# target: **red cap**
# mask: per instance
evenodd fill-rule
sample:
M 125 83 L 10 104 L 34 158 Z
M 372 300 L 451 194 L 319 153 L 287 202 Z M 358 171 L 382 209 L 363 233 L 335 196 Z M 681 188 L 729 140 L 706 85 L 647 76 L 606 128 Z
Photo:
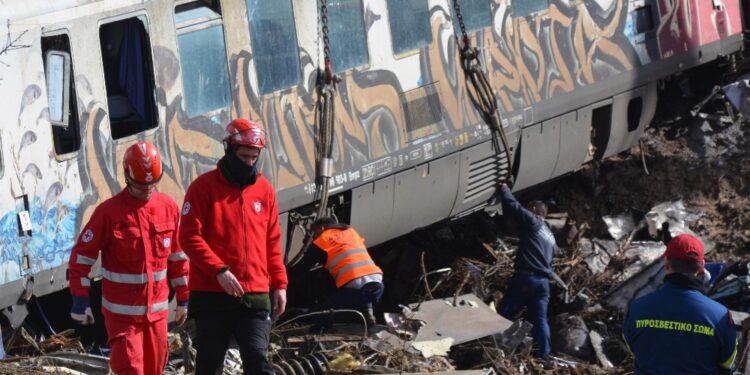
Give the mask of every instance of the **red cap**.
M 688 234 L 683 234 L 673 238 L 667 245 L 667 248 L 664 256 L 669 259 L 689 261 L 702 262 L 704 261 L 704 248 L 700 239 Z

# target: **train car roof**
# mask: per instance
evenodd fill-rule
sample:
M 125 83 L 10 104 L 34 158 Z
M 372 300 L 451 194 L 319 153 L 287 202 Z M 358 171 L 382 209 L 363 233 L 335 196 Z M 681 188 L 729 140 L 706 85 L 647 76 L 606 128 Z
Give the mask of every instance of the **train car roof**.
M 0 9 L 4 9 L 0 21 L 9 20 L 11 25 L 11 31 L 31 27 L 35 25 L 43 25 L 56 23 L 70 19 L 98 13 L 131 5 L 143 3 L 143 1 L 135 0 L 34 0 L 27 1 L 8 0 L 0 0 Z

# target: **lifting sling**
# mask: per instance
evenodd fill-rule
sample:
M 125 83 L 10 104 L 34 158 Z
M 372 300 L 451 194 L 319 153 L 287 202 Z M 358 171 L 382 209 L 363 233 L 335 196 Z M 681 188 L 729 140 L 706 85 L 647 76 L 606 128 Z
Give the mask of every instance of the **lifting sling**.
M 499 180 L 512 184 L 511 176 L 513 156 L 499 115 L 496 97 L 479 59 L 479 52 L 477 48 L 471 46 L 471 40 L 467 35 L 459 1 L 461 0 L 452 0 L 455 13 L 460 29 L 461 35 L 460 41 L 457 45 L 460 51 L 461 60 L 461 64 L 467 78 L 470 82 L 476 93 L 476 98 L 475 102 L 482 113 L 485 121 L 489 126 L 495 135 L 493 142 L 500 140 L 504 156 L 505 162 L 501 164 Z M 495 149 L 499 149 L 498 145 L 495 142 Z

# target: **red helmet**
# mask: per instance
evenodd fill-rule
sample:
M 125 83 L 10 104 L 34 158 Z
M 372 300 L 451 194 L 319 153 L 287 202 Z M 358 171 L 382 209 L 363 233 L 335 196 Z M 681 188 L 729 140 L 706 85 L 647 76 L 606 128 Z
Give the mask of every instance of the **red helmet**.
M 143 185 L 149 185 L 154 184 L 159 181 L 162 176 L 162 164 L 159 152 L 155 146 L 148 142 L 140 141 L 127 149 L 124 155 L 123 164 L 127 180 Z
M 260 128 L 256 122 L 242 118 L 238 118 L 229 123 L 226 128 L 226 134 L 223 140 L 226 144 L 233 144 L 251 147 L 256 147 L 261 149 L 265 148 L 265 132 Z

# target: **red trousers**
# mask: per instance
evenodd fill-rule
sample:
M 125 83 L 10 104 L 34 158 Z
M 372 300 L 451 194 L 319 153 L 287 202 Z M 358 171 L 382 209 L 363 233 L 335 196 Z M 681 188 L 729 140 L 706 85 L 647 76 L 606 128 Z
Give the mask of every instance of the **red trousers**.
M 111 318 L 105 319 L 105 323 L 108 335 L 108 342 L 110 349 L 110 368 L 116 375 L 159 375 L 163 373 L 168 357 L 167 318 L 150 323 L 146 322 L 141 323 Z

